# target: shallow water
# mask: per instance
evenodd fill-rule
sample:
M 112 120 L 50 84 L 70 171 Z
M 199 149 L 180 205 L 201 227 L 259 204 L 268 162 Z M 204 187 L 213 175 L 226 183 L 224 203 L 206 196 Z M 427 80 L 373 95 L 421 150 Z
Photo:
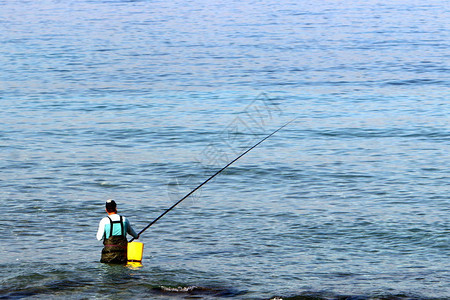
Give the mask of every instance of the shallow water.
M 203 1 L 47 1 L 17 1 L 0 3 L 0 100 L 0 199 L 3 212 L 0 241 L 0 298 L 35 298 L 182 299 L 186 298 L 289 299 L 450 299 L 449 196 L 450 139 L 449 112 L 449 5 L 444 1 L 395 1 L 303 3 L 270 0 L 243 2 Z M 143 266 L 135 268 L 99 264 L 101 244 L 94 239 L 98 223 L 104 215 L 104 200 L 115 198 L 120 210 L 139 231 L 171 205 L 251 145 L 295 117 L 295 121 L 243 157 L 145 232 L 140 240 L 145 244 Z

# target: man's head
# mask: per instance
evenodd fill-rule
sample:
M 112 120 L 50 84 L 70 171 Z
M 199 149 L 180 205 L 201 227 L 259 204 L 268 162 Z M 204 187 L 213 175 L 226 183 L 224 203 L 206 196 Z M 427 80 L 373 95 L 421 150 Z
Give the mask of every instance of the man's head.
M 108 199 L 106 202 L 106 211 L 109 213 L 117 213 L 117 208 L 116 208 L 117 206 L 115 201 L 111 199 Z

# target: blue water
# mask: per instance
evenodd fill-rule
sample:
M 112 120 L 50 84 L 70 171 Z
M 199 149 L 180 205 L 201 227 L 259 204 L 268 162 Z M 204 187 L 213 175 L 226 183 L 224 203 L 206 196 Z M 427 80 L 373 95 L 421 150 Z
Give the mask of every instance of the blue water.
M 450 299 L 450 202 L 449 198 L 450 140 L 450 7 L 447 1 L 318 1 L 314 2 L 262 0 L 258 1 L 94 1 L 17 1 L 0 2 L 0 202 L 2 210 L 0 244 L 0 298 L 67 299 L 399 299 Z M 139 231 L 171 205 L 251 145 L 293 118 L 298 119 L 243 157 L 145 232 L 139 240 L 145 244 L 143 266 L 136 268 L 99 264 L 102 244 L 95 239 L 98 223 L 104 215 L 104 200 L 115 198 L 120 210 Z

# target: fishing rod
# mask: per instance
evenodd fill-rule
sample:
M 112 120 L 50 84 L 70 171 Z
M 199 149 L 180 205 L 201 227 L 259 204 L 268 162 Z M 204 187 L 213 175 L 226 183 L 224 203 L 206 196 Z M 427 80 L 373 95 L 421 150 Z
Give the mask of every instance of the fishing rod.
M 237 157 L 222 168 L 212 175 L 210 177 L 195 188 L 174 204 L 158 217 L 155 219 L 139 232 L 138 235 L 139 236 L 145 231 L 159 220 L 170 211 L 174 208 L 180 203 L 187 198 L 204 185 L 231 165 L 250 151 L 282 129 L 294 121 L 297 118 L 295 118 L 280 127 L 251 147 Z M 136 238 L 133 238 L 129 241 L 131 242 Z

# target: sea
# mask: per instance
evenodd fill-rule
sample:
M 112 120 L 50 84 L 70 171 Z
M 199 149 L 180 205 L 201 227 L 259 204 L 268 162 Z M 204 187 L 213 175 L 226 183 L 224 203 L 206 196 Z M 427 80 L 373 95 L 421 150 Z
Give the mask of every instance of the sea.
M 140 0 L 2 0 L 0 10 L 0 299 L 262 299 L 283 300 L 450 299 L 450 2 L 443 0 L 333 0 L 329 1 L 281 0 Z M 178 201 L 239 156 L 282 126 L 286 125 L 215 176 L 142 233 L 138 241 L 144 243 L 143 263 L 124 266 L 99 263 L 103 243 L 95 238 L 99 222 L 105 215 L 105 200 L 113 199 L 138 233 Z

